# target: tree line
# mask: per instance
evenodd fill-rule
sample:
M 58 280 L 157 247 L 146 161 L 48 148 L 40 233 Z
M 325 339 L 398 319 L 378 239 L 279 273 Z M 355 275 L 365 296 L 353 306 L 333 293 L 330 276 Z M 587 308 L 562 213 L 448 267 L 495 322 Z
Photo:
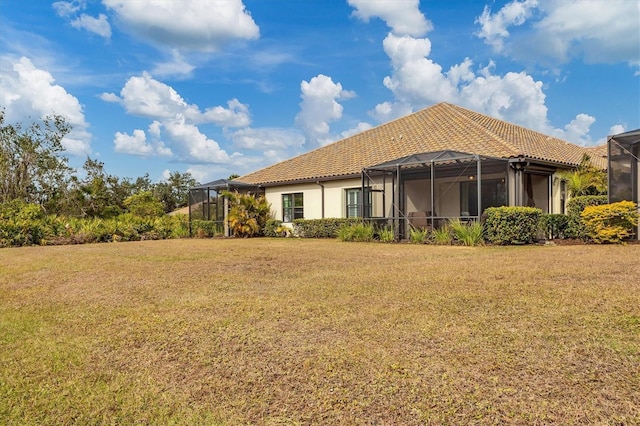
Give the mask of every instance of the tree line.
M 132 196 L 160 203 L 165 214 L 188 204 L 188 189 L 199 184 L 190 173 L 171 172 L 166 181 L 152 183 L 148 174 L 134 179 L 118 177 L 107 173 L 103 163 L 95 159 L 87 158 L 83 166 L 84 173 L 79 173 L 68 165 L 68 159 L 64 154 L 63 139 L 72 129 L 63 117 L 55 115 L 24 127 L 20 124 L 5 124 L 5 111 L 0 109 L 0 204 L 19 200 L 29 204 L 36 204 L 42 207 L 46 213 L 82 218 L 86 217 L 113 218 L 129 210 Z

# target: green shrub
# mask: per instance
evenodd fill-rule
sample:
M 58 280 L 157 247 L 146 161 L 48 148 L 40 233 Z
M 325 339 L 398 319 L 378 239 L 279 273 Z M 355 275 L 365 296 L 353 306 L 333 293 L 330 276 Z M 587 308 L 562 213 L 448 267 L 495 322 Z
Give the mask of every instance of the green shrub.
M 587 239 L 586 228 L 582 220 L 581 215 L 582 211 L 588 206 L 601 205 L 608 203 L 608 199 L 606 195 L 588 195 L 586 196 L 577 196 L 570 199 L 567 203 L 567 214 L 569 218 L 566 230 L 566 236 L 569 238 Z
M 126 198 L 123 203 L 124 205 L 130 213 L 136 216 L 147 217 L 159 217 L 164 215 L 164 207 L 163 203 L 154 197 L 152 191 L 143 191 Z
M 214 237 L 222 232 L 221 230 L 222 224 L 216 221 L 208 220 L 192 220 L 191 224 L 192 234 L 194 236 L 197 238 L 205 238 Z
M 34 204 L 29 204 L 21 200 L 14 200 L 9 202 L 0 204 L 0 247 L 18 246 L 39 244 L 52 232 L 48 229 L 44 211 L 41 206 Z
M 438 245 L 451 245 L 453 242 L 452 229 L 447 225 L 441 226 L 443 227 L 436 228 L 430 233 L 429 240 L 431 242 Z
M 358 242 L 368 242 L 374 240 L 374 228 L 373 224 L 360 222 L 353 224 L 344 226 L 339 229 L 338 233 L 338 237 L 341 241 Z
M 530 207 L 505 207 L 491 207 L 485 210 L 486 219 L 485 226 L 487 240 L 494 244 L 523 244 L 532 243 L 536 237 L 540 214 L 543 212 L 539 209 Z
M 569 216 L 562 214 L 543 214 L 540 216 L 539 229 L 546 239 L 560 239 L 565 238 L 569 221 Z
M 628 201 L 622 201 L 616 203 L 592 206 L 588 206 L 581 212 L 581 217 L 586 229 L 586 236 L 596 243 L 621 243 L 623 239 L 634 235 L 638 222 L 638 208 L 635 203 Z
M 289 232 L 289 228 L 283 226 L 281 220 L 273 219 L 267 219 L 263 232 L 264 237 L 283 237 L 287 236 Z
M 417 244 L 421 244 L 425 243 L 428 235 L 428 230 L 419 228 L 413 228 L 410 230 L 409 237 L 409 241 L 412 243 Z
M 378 233 L 380 242 L 387 243 L 395 242 L 395 233 L 393 228 L 388 226 L 385 226 L 380 229 Z
M 482 223 L 478 222 L 471 222 L 467 223 L 463 222 L 459 219 L 454 219 L 449 222 L 449 227 L 453 236 L 454 241 L 466 246 L 476 246 L 484 244 L 484 227 Z
M 348 218 L 326 218 L 324 219 L 295 219 L 293 222 L 293 234 L 300 237 L 307 238 L 334 238 L 338 237 L 339 230 L 343 227 L 361 223 L 362 219 Z
M 229 201 L 229 211 L 226 219 L 232 234 L 236 237 L 254 237 L 262 235 L 267 220 L 269 219 L 271 207 L 263 195 L 248 194 L 243 194 L 236 192 L 225 191 L 223 194 Z

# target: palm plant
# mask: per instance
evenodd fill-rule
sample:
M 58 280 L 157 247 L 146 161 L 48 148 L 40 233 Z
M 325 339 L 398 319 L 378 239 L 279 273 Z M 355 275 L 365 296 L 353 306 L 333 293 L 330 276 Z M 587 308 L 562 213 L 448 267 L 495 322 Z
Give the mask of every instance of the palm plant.
M 241 194 L 237 192 L 226 191 L 222 194 L 229 199 L 229 211 L 227 217 L 227 221 L 233 236 L 240 237 L 252 237 L 261 235 L 267 220 L 270 215 L 270 205 L 266 200 L 264 196 L 251 194 Z

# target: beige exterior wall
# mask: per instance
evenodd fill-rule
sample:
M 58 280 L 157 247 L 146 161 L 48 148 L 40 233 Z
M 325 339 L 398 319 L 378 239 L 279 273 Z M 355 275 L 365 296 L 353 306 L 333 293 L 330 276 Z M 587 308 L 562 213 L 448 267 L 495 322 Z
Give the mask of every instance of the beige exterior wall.
M 267 200 L 271 205 L 272 214 L 275 219 L 279 220 L 283 220 L 282 197 L 283 194 L 298 193 L 303 193 L 304 219 L 314 219 L 321 218 L 321 208 L 322 210 L 321 198 L 322 188 L 318 185 L 314 183 L 312 184 L 306 184 L 292 185 L 269 188 L 265 188 L 265 196 Z

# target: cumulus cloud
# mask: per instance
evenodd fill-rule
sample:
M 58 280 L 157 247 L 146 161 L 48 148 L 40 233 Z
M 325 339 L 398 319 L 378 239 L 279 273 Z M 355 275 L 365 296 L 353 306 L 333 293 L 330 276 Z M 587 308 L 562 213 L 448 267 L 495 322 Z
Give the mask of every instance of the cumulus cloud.
M 401 36 L 389 33 L 382 44 L 391 62 L 391 74 L 383 79 L 384 85 L 394 94 L 394 101 L 381 103 L 370 114 L 380 121 L 386 121 L 438 102 L 451 102 L 514 123 L 549 134 L 556 135 L 570 141 L 586 145 L 591 143 L 588 134 L 593 118 L 585 114 L 578 115 L 575 120 L 560 129 L 551 126 L 547 117 L 546 96 L 543 90 L 543 83 L 525 72 L 511 72 L 501 75 L 495 73 L 495 64 L 491 61 L 487 66 L 475 69 L 472 59 L 467 58 L 446 70 L 439 64 L 429 58 L 431 51 L 430 39 Z
M 101 98 L 106 101 L 119 101 L 128 113 L 160 121 L 174 118 L 179 115 L 194 124 L 213 123 L 219 126 L 240 127 L 249 125 L 251 121 L 247 105 L 240 103 L 236 98 L 227 102 L 228 108 L 217 106 L 211 107 L 202 112 L 197 105 L 187 103 L 172 87 L 155 79 L 149 73 L 145 72 L 140 76 L 135 76 L 130 78 L 121 91 L 119 97 L 112 93 L 102 93 Z
M 207 123 L 212 123 L 223 128 L 248 126 L 251 122 L 248 106 L 235 99 L 229 100 L 226 108 L 222 106 L 209 107 L 202 111 L 196 104 L 188 104 L 177 91 L 170 86 L 155 79 L 150 74 L 145 72 L 140 76 L 131 77 L 124 85 L 119 96 L 113 93 L 104 93 L 100 96 L 103 101 L 120 103 L 128 113 L 153 120 L 147 132 L 137 129 L 130 135 L 120 132 L 115 135 L 114 145 L 117 152 L 143 156 L 171 156 L 188 163 L 227 163 L 237 156 L 237 153 L 230 155 L 213 139 L 201 132 L 197 125 Z M 152 141 L 147 141 L 147 134 L 152 137 Z
M 165 147 L 162 141 L 148 142 L 145 132 L 140 129 L 135 129 L 132 135 L 120 132 L 116 132 L 114 143 L 114 148 L 116 152 L 121 153 L 142 156 L 140 157 L 161 156 L 171 157 L 172 153 L 170 149 Z M 149 133 L 156 136 L 160 136 L 151 129 Z
M 475 34 L 479 37 L 484 39 L 486 43 L 491 45 L 495 51 L 499 52 L 503 50 L 504 44 L 504 39 L 510 35 L 507 27 L 514 26 L 520 26 L 531 16 L 533 12 L 538 6 L 538 0 L 529 0 L 519 1 L 515 0 L 507 4 L 495 14 L 491 14 L 490 6 L 485 6 L 482 14 L 476 19 L 476 23 L 481 25 L 481 29 Z
M 215 51 L 224 45 L 236 39 L 252 40 L 259 37 L 259 29 L 245 7 L 241 0 L 232 0 L 209 2 L 194 0 L 171 1 L 139 0 L 135 1 L 125 0 L 103 0 L 103 4 L 115 13 L 125 29 L 157 45 L 199 51 Z
M 375 1 L 367 0 L 348 0 L 349 5 L 355 8 L 353 15 L 367 22 L 373 17 L 377 17 L 385 21 L 395 34 L 400 35 L 423 36 L 429 31 L 433 29 L 433 24 L 419 11 L 419 0 L 406 0 L 402 1 L 392 0 L 379 0 Z
M 85 120 L 82 106 L 76 97 L 67 92 L 65 88 L 55 83 L 55 79 L 48 71 L 37 68 L 29 58 L 23 57 L 17 60 L 4 56 L 0 60 L 0 105 L 6 108 L 6 122 L 20 122 L 29 119 L 34 116 L 42 118 L 53 115 L 61 115 L 72 127 L 71 131 L 62 142 L 68 154 L 82 156 L 91 153 L 90 143 L 92 135 L 87 131 L 89 125 Z
M 543 62 L 549 64 L 560 64 L 576 59 L 591 63 L 628 63 L 636 66 L 640 65 L 640 33 L 638 19 L 640 12 L 640 2 L 624 0 L 594 0 L 586 1 L 514 0 L 492 15 L 487 7 L 476 21 L 480 25 L 480 29 L 476 34 L 497 51 L 526 62 Z M 510 33 L 508 27 L 522 26 L 522 31 Z
M 330 123 L 342 118 L 343 106 L 337 101 L 354 98 L 355 92 L 343 90 L 341 83 L 334 83 L 331 77 L 320 74 L 308 81 L 302 81 L 301 86 L 301 96 L 300 111 L 296 117 L 296 123 L 308 137 L 312 141 L 324 144 L 333 139 L 330 135 Z

